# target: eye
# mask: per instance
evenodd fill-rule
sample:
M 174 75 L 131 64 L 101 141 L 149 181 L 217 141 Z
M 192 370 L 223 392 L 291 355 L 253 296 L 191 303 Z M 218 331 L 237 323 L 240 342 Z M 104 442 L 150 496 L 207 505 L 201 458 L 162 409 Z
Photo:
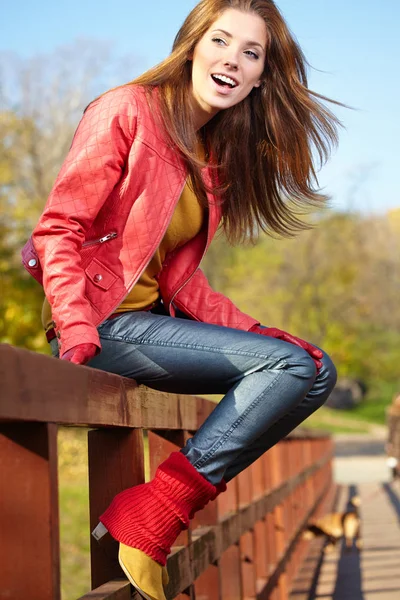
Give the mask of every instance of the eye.
M 222 45 L 226 44 L 225 40 L 221 38 L 217 37 L 213 37 L 212 40 L 214 42 L 219 45 Z
M 257 60 L 259 59 L 259 55 L 254 52 L 255 51 L 248 50 L 244 52 L 253 58 L 257 59 Z

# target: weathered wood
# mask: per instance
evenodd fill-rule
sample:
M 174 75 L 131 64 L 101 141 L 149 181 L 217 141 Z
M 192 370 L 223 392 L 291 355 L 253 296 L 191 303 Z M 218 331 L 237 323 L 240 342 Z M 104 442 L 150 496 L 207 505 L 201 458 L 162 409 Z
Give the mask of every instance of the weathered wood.
M 0 567 L 1 576 L 0 598 L 14 600 L 25 598 L 45 600 L 60 600 L 59 534 L 58 509 L 57 461 L 57 426 L 38 423 L 2 423 L 0 427 Z
M 219 563 L 221 582 L 221 598 L 224 600 L 242 600 L 243 594 L 240 561 L 240 551 L 238 545 L 234 544 L 227 549 L 221 556 Z
M 28 540 L 30 555 L 38 531 L 41 544 L 41 553 L 34 554 L 41 564 L 34 572 L 34 592 L 29 597 L 56 600 L 59 596 L 56 450 L 55 441 L 56 423 L 94 426 L 103 428 L 89 433 L 91 529 L 97 524 L 98 518 L 117 492 L 144 481 L 143 428 L 149 429 L 149 477 L 153 476 L 157 467 L 171 452 L 182 447 L 215 408 L 215 404 L 203 398 L 156 392 L 127 379 L 0 344 L 0 370 L 3 386 L 0 390 L 0 420 L 9 433 L 25 431 L 24 435 L 6 436 L 2 439 L 6 454 L 0 455 L 0 463 L 5 481 L 11 480 L 13 466 L 22 459 L 20 473 L 29 472 L 21 484 L 21 476 L 8 487 L 0 517 L 4 521 L 6 513 L 26 491 L 23 484 L 40 483 L 40 492 L 32 499 L 41 501 L 40 513 L 34 524 L 16 519 L 18 546 L 10 533 L 12 520 L 3 527 L 9 538 L 9 547 L 0 567 L 12 558 L 12 576 L 15 580 L 16 549 L 21 547 L 20 540 Z M 204 600 L 287 600 L 288 589 L 306 546 L 298 539 L 302 528 L 332 481 L 331 467 L 332 447 L 324 435 L 307 432 L 295 432 L 264 455 L 248 469 L 228 484 L 228 491 L 196 515 L 188 530 L 179 537 L 168 560 L 170 582 L 165 593 L 168 599 L 186 600 L 196 595 Z M 93 540 L 92 553 L 93 591 L 82 598 L 124 600 L 133 592 L 126 580 L 115 580 L 122 574 L 117 561 L 117 544 L 109 535 L 99 544 Z M 3 597 L 18 600 L 26 595 L 26 572 L 31 573 L 31 556 L 27 564 L 24 553 L 23 589 Z M 134 591 L 132 598 L 140 599 Z
M 71 363 L 0 343 L 0 375 L 2 383 L 0 390 L 0 416 L 1 420 L 54 422 L 60 424 L 70 424 L 97 427 L 134 427 L 168 429 L 182 429 L 195 430 L 197 426 L 198 399 L 192 396 L 182 396 L 155 391 L 143 386 L 138 386 L 135 381 L 88 367 L 74 365 Z
M 254 598 L 256 594 L 256 590 L 255 585 L 256 581 L 254 547 L 254 534 L 251 529 L 241 536 L 239 546 L 240 550 L 241 572 L 243 596 L 245 598 Z
M 219 570 L 219 564 L 215 565 L 211 564 L 195 581 L 195 590 L 196 598 L 200 600 L 222 600 L 221 592 L 220 588 L 221 586 Z
M 193 581 L 192 570 L 189 547 L 174 547 L 168 559 L 167 567 L 169 576 L 169 582 L 165 589 L 165 594 L 168 599 L 173 599 L 184 590 L 190 587 Z
M 316 584 L 323 557 L 322 553 L 326 540 L 323 536 L 314 539 L 311 543 L 307 542 L 303 543 L 304 547 L 304 551 L 303 555 L 306 560 L 299 560 L 297 564 L 301 565 L 296 574 L 296 578 L 292 582 L 289 596 L 289 600 L 308 600 L 314 596 L 316 591 Z M 321 515 L 329 513 L 336 509 L 341 487 L 336 485 L 332 485 L 322 502 L 318 506 L 316 511 L 312 514 L 312 518 L 316 518 Z
M 114 580 L 108 582 L 80 597 L 78 600 L 131 600 L 131 587 L 129 582 L 126 580 Z M 137 600 L 140 600 L 140 595 L 135 594 Z
M 257 517 L 261 512 L 254 509 L 254 505 L 241 507 L 237 513 L 227 513 L 217 525 L 196 529 L 192 534 L 192 541 L 189 547 L 174 547 L 172 556 L 168 560 L 168 573 L 176 572 L 178 583 L 181 576 L 187 588 L 187 570 L 191 571 L 194 580 L 200 576 L 210 564 L 220 561 L 231 547 L 236 546 L 237 550 L 234 554 L 237 559 L 236 570 L 240 571 L 240 554 L 238 546 L 240 538 L 250 529 L 254 529 Z M 267 492 L 266 496 L 257 500 L 256 503 L 267 507 L 270 514 L 295 487 L 302 484 L 304 479 L 316 473 L 327 465 L 331 457 L 331 450 L 314 465 L 309 466 L 290 480 L 280 485 L 279 489 Z M 280 549 L 278 560 L 274 561 L 268 575 L 275 573 L 281 574 L 282 561 L 285 557 L 286 549 L 293 547 L 287 544 Z M 304 524 L 319 502 L 319 497 L 296 528 L 296 536 L 304 528 Z M 224 571 L 233 559 L 230 553 L 222 564 L 221 578 L 224 578 Z M 182 586 L 167 588 L 176 594 L 184 590 Z M 228 590 L 224 588 L 224 593 L 231 593 L 230 586 Z M 175 569 L 183 569 L 178 575 Z M 253 520 L 249 519 L 249 514 L 253 515 Z M 272 534 L 276 537 L 276 528 Z M 279 580 L 275 578 L 275 585 Z M 265 518 L 266 511 L 262 514 Z
M 108 506 L 116 494 L 127 488 L 144 482 L 143 430 L 131 429 L 115 429 L 111 430 L 98 430 L 90 431 L 88 437 L 90 524 L 91 532 L 99 521 L 99 517 Z M 91 566 L 92 588 L 96 588 L 110 580 L 124 576 L 123 572 L 118 563 L 118 543 L 107 533 L 101 540 L 97 542 L 91 535 Z
M 257 595 L 257 600 L 269 600 L 271 592 L 279 582 L 281 577 L 285 572 L 285 568 L 296 546 L 298 540 L 308 521 L 331 488 L 331 481 L 328 480 L 316 499 L 315 503 L 307 512 L 303 520 L 299 523 L 296 531 L 287 544 L 273 573 L 271 573 L 268 581 L 264 589 Z M 286 589 L 286 595 L 288 592 L 285 581 L 284 589 Z

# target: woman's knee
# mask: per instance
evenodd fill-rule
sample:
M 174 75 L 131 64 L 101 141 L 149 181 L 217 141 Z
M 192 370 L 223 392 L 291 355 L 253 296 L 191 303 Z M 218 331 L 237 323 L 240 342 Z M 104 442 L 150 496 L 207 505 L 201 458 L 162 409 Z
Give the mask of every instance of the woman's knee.
M 323 354 L 323 358 L 321 360 L 322 366 L 318 374 L 318 379 L 324 382 L 327 392 L 331 392 L 335 386 L 337 381 L 337 372 L 336 368 L 329 355 L 322 350 Z
M 314 381 L 317 375 L 317 371 L 315 363 L 311 356 L 303 349 L 294 345 L 290 349 L 290 353 L 285 359 L 288 369 L 297 376 L 306 381 Z
M 322 366 L 319 370 L 313 386 L 308 395 L 307 406 L 312 409 L 312 412 L 323 406 L 335 386 L 337 379 L 337 374 L 335 366 L 329 356 L 324 352 L 321 360 Z

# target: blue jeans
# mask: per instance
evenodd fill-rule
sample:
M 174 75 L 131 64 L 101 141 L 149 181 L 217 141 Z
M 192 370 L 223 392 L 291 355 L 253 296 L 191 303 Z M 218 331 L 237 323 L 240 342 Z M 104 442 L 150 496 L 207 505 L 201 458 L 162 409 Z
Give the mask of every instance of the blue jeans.
M 145 311 L 124 313 L 98 326 L 102 347 L 101 353 L 89 362 L 88 366 L 134 379 L 139 383 L 158 390 L 183 394 L 226 394 L 193 437 L 188 440 L 181 451 L 199 472 L 215 486 L 223 477 L 228 482 L 290 432 L 324 403 L 336 383 L 336 369 L 326 353 L 322 360 L 323 366 L 317 375 L 314 361 L 303 349 L 283 341 L 253 333 Z M 53 354 L 57 352 L 56 343 L 53 339 Z

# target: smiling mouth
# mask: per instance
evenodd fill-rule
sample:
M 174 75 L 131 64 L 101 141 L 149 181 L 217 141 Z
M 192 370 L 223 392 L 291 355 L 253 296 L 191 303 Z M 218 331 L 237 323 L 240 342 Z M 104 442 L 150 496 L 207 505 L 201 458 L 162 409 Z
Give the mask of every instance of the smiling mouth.
M 237 87 L 238 83 L 234 80 L 231 78 L 224 75 L 218 74 L 212 74 L 211 76 L 214 82 L 218 85 L 222 87 L 228 87 L 232 89 L 236 87 Z

